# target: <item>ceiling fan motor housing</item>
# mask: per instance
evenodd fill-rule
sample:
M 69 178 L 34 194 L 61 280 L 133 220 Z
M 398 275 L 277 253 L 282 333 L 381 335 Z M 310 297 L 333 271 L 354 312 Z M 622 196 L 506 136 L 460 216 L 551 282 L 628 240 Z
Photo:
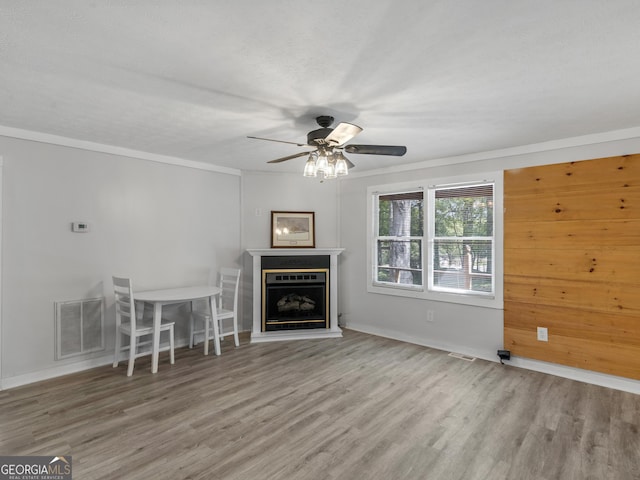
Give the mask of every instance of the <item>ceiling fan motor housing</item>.
M 323 140 L 334 130 L 332 128 L 328 128 L 334 122 L 334 117 L 326 115 L 320 116 L 316 117 L 316 121 L 321 128 L 310 132 L 307 135 L 307 144 L 315 146 L 324 144 Z
M 312 131 L 307 134 L 307 144 L 310 145 L 315 146 L 319 145 L 324 144 L 324 139 L 334 130 L 331 128 L 321 128 L 316 130 Z

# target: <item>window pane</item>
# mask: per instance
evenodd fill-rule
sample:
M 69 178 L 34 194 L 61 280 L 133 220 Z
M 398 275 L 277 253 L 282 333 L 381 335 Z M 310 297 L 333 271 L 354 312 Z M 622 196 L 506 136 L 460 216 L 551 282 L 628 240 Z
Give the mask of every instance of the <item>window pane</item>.
M 378 260 L 377 264 L 376 281 L 381 282 L 409 285 L 422 286 L 422 239 L 407 239 L 405 240 L 378 240 L 377 245 Z
M 377 264 L 375 275 L 375 281 L 398 285 L 423 286 L 422 269 L 422 238 L 424 229 L 423 200 L 423 194 L 422 190 L 381 195 L 377 196 L 378 204 L 378 223 L 376 245 Z
M 395 236 L 402 237 L 423 235 L 423 193 L 421 192 L 411 192 L 404 194 L 382 195 L 378 197 L 378 236 Z
M 493 196 L 477 196 L 455 197 L 438 198 L 438 192 L 436 192 L 435 207 L 435 237 L 456 237 L 493 236 Z
M 492 293 L 492 286 L 493 261 L 492 254 L 492 240 L 444 240 L 434 239 L 433 246 L 433 287 Z
M 432 279 L 434 289 L 453 290 L 470 293 L 474 292 L 493 293 L 493 230 L 494 226 L 493 197 L 493 183 L 435 189 L 433 210 L 434 228 L 432 243 L 431 259 L 433 268 Z

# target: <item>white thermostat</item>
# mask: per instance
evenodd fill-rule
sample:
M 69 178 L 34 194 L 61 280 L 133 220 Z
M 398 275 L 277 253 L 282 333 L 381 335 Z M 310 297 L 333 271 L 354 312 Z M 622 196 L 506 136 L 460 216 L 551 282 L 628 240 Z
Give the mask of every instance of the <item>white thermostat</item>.
M 84 233 L 89 231 L 89 224 L 85 222 L 73 222 L 72 225 L 72 231 L 75 232 Z

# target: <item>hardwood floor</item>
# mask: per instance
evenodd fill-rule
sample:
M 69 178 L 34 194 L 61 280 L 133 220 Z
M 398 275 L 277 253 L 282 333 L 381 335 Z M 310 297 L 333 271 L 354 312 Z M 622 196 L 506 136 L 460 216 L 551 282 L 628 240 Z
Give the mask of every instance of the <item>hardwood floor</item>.
M 221 357 L 201 355 L 201 348 L 176 350 L 176 365 L 169 365 L 167 354 L 161 355 L 158 375 L 149 374 L 149 357 L 137 360 L 133 377 L 126 378 L 126 361 L 115 370 L 109 366 L 0 392 L 0 455 L 72 455 L 74 479 L 320 479 L 447 479 L 547 479 L 640 479 L 640 396 L 480 360 L 468 362 L 435 350 L 346 330 L 343 338 L 248 345 L 246 336 L 238 349 L 225 340 Z

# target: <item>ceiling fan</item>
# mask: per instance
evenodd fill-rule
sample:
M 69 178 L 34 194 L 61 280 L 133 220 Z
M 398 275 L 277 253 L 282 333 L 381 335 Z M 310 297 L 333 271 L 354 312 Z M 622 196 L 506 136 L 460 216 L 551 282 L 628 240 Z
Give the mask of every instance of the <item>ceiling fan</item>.
M 316 121 L 321 128 L 312 131 L 307 134 L 307 144 L 250 136 L 248 138 L 296 145 L 301 147 L 306 146 L 315 147 L 310 151 L 306 151 L 272 160 L 266 163 L 278 163 L 309 155 L 304 172 L 304 176 L 315 177 L 319 173 L 323 174 L 325 179 L 348 174 L 348 169 L 356 166 L 343 155 L 343 151 L 352 154 L 362 154 L 400 156 L 406 154 L 406 146 L 376 145 L 344 145 L 363 130 L 360 126 L 344 122 L 340 123 L 334 128 L 329 128 L 335 119 L 331 116 L 317 116 Z

